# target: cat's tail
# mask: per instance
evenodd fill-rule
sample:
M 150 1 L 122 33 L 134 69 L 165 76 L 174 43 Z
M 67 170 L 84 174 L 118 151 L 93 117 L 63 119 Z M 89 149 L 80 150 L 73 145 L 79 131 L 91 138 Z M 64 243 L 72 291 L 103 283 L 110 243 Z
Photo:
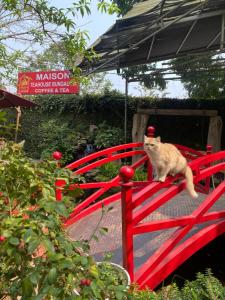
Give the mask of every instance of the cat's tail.
M 193 198 L 197 198 L 198 196 L 198 194 L 196 192 L 194 188 L 193 179 L 193 174 L 191 169 L 188 165 L 184 173 L 186 180 L 186 188 L 189 193 Z

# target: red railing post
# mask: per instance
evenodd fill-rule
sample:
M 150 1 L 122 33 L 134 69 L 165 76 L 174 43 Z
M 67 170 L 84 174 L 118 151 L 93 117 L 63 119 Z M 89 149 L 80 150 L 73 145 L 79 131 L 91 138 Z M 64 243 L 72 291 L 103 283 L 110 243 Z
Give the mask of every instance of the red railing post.
M 66 183 L 65 180 L 61 179 L 56 179 L 55 184 L 55 196 L 57 201 L 61 201 L 63 196 L 62 190 L 63 192 L 63 187 L 64 187 Z M 60 162 L 59 162 L 62 157 L 62 153 L 58 151 L 55 151 L 52 155 L 52 156 L 57 162 L 57 168 L 60 168 Z
M 148 160 L 147 165 L 147 179 L 148 181 L 152 181 L 153 179 L 153 170 L 152 165 L 150 161 L 151 160 Z M 149 126 L 147 130 L 147 136 L 150 137 L 154 137 L 155 133 L 155 128 L 153 126 Z
M 56 179 L 55 184 L 55 196 L 57 201 L 61 201 L 63 197 L 63 189 L 66 184 L 66 181 L 63 179 Z
M 59 162 L 62 157 L 62 153 L 58 151 L 54 151 L 56 152 L 53 152 L 52 156 L 57 162 L 57 166 L 58 168 L 61 167 L 60 162 Z
M 210 187 L 210 177 L 207 177 L 205 180 L 205 188 L 207 193 L 209 193 Z M 206 153 L 207 155 L 212 154 L 213 150 L 213 149 L 212 145 L 207 145 L 206 148 Z M 212 176 L 212 180 L 213 188 L 215 188 L 213 174 Z M 207 166 L 207 167 L 211 165 L 210 164 L 208 165 Z
M 207 154 L 211 154 L 213 149 L 213 146 L 212 145 L 208 145 L 206 146 Z
M 212 145 L 207 145 L 206 148 L 206 153 L 207 155 L 212 153 L 213 148 Z
M 134 278 L 134 265 L 133 244 L 132 221 L 132 192 L 133 182 L 130 182 L 134 174 L 134 169 L 128 166 L 122 166 L 119 173 L 121 180 L 121 199 L 122 221 L 122 239 L 123 261 L 123 266 L 128 272 L 130 276 L 132 282 Z

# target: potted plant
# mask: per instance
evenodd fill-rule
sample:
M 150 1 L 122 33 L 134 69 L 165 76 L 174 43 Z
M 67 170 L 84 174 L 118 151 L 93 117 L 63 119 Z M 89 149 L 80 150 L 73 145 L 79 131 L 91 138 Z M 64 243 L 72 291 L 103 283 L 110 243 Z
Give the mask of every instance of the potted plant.
M 122 295 L 129 287 L 131 283 L 130 277 L 128 272 L 121 266 L 118 264 L 107 261 L 102 261 L 104 262 L 97 262 L 97 264 L 99 272 L 99 276 L 102 281 L 107 282 L 108 280 L 108 288 L 104 296 L 105 296 L 104 300 L 119 299 L 120 297 L 120 293 L 122 297 Z M 115 297 L 112 295 L 116 295 L 117 298 L 113 298 Z

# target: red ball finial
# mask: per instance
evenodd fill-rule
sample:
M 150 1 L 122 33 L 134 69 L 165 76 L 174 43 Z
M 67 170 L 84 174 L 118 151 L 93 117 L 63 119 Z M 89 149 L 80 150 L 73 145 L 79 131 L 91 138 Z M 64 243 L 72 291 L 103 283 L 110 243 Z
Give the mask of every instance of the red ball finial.
M 148 137 L 154 137 L 155 133 L 155 128 L 153 126 L 149 126 L 147 130 L 148 134 Z
M 4 242 L 6 239 L 4 236 L 0 236 L 0 242 Z
M 119 175 L 122 181 L 125 182 L 125 183 L 130 181 L 134 175 L 134 169 L 132 167 L 126 166 L 124 166 L 120 168 L 120 170 Z
M 207 153 L 212 153 L 212 149 L 213 149 L 212 145 L 207 145 L 206 147 Z
M 52 155 L 52 157 L 56 160 L 60 160 L 62 157 L 62 153 L 58 151 L 55 151 Z

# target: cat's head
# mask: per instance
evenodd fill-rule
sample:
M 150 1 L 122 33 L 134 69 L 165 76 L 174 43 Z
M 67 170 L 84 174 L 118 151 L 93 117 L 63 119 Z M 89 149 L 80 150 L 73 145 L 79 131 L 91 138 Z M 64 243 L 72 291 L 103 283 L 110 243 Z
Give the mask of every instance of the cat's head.
M 160 137 L 156 137 L 156 138 L 144 136 L 144 148 L 145 150 L 153 153 L 153 152 L 157 152 L 159 150 L 161 142 L 161 138 Z

